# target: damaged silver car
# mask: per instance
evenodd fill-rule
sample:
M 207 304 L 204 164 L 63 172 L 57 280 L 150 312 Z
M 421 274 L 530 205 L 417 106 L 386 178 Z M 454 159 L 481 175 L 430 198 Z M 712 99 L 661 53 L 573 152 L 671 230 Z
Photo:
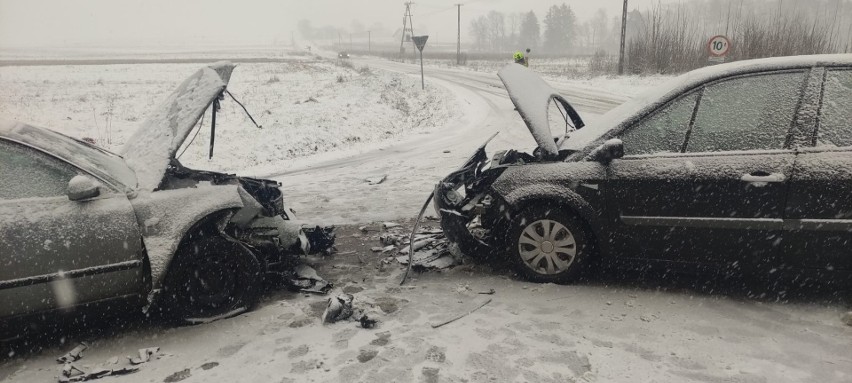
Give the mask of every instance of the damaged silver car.
M 847 283 L 852 281 L 852 259 L 849 255 L 852 204 L 847 196 L 852 185 L 849 124 L 852 54 L 785 57 L 743 61 L 699 69 L 680 76 L 616 108 L 586 126 L 567 101 L 530 70 L 513 63 L 497 73 L 538 145 L 532 155 L 508 149 L 487 157 L 484 144 L 460 169 L 438 183 L 434 195 L 445 236 L 470 255 L 490 255 L 508 258 L 519 274 L 537 282 L 572 282 L 592 265 L 720 275 L 750 275 L 769 280 L 788 279 L 802 285 L 813 283 Z M 555 104 L 565 120 L 565 135 L 554 138 L 549 127 L 548 107 Z
M 0 250 L 0 320 L 130 298 L 138 307 L 155 308 L 176 319 L 184 320 L 228 316 L 251 308 L 266 276 L 286 274 L 302 254 L 326 250 L 334 244 L 331 228 L 304 228 L 285 204 L 279 182 L 185 168 L 174 156 L 206 109 L 215 113 L 235 66 L 221 62 L 202 68 L 183 82 L 129 139 L 119 155 L 53 131 L 15 122 L 0 122 Z

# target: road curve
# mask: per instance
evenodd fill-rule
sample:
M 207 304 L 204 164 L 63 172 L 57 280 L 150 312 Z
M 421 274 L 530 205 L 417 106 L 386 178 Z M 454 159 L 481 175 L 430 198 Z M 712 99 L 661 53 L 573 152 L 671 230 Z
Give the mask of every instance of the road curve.
M 495 132 L 500 133 L 489 146 L 489 151 L 510 148 L 531 151 L 536 145 L 510 101 L 507 94 L 496 74 L 426 67 L 427 86 L 444 86 L 456 96 L 462 111 L 461 117 L 432 132 L 416 135 L 404 141 L 379 149 L 344 158 L 317 162 L 265 176 L 281 181 L 288 200 L 302 216 L 319 222 L 340 224 L 378 221 L 416 215 L 419 206 L 436 182 L 466 159 L 485 139 Z M 566 89 L 563 84 L 553 83 L 554 87 L 571 101 L 582 115 L 600 114 L 623 102 L 624 97 L 590 89 Z M 356 59 L 355 64 L 419 77 L 419 66 L 376 59 Z M 369 185 L 364 179 L 387 174 L 387 180 L 380 185 Z

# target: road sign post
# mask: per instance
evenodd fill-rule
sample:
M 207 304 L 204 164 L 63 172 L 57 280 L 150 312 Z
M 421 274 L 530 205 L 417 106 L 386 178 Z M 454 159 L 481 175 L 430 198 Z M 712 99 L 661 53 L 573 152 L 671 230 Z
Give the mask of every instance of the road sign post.
M 423 65 L 423 50 L 428 39 L 429 35 L 425 35 L 421 36 L 411 36 L 416 46 L 420 53 L 421 75 L 421 81 L 422 89 L 426 90 L 425 89 L 425 83 Z
M 722 35 L 717 35 L 710 38 L 708 42 L 707 48 L 709 56 L 708 61 L 720 63 L 725 61 L 725 59 L 730 50 L 731 46 L 731 42 L 726 36 Z

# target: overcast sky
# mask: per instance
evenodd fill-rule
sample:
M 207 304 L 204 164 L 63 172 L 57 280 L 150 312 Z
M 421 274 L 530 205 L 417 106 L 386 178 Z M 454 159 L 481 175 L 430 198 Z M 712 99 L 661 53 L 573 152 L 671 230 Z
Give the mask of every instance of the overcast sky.
M 330 25 L 349 29 L 355 19 L 368 28 L 380 22 L 389 33 L 400 27 L 405 1 L 399 0 L 77 0 L 0 0 L 0 47 L 43 47 L 77 45 L 130 47 L 157 44 L 179 45 L 208 43 L 267 45 L 276 38 L 288 41 L 299 20 L 308 18 L 315 27 Z M 462 34 L 464 40 L 471 18 L 494 10 L 508 13 L 534 10 L 542 20 L 548 7 L 564 1 L 545 0 L 425 0 L 415 2 L 413 14 L 417 34 L 429 32 L 432 41 L 455 42 L 456 18 L 454 3 L 462 2 Z M 612 17 L 621 13 L 622 0 L 569 0 L 565 2 L 574 9 L 580 19 L 589 18 L 601 7 Z M 660 0 L 630 0 L 630 9 L 645 9 Z M 665 3 L 679 0 L 661 0 Z

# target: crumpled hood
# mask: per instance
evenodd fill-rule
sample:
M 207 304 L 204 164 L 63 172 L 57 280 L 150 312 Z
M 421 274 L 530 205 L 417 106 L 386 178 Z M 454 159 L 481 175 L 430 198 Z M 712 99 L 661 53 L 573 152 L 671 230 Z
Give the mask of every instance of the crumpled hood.
M 128 165 L 135 171 L 139 189 L 154 190 L 160 185 L 172 158 L 203 114 L 218 96 L 225 90 L 235 65 L 228 62 L 218 62 L 200 69 L 182 83 L 149 117 L 136 131 L 122 149 L 121 153 Z
M 522 65 L 512 63 L 502 68 L 498 73 L 512 101 L 543 153 L 549 157 L 557 157 L 558 149 L 551 132 L 548 119 L 548 110 L 551 100 L 554 99 L 564 105 L 577 130 L 583 126 L 582 121 L 567 101 L 542 79 L 532 71 Z

